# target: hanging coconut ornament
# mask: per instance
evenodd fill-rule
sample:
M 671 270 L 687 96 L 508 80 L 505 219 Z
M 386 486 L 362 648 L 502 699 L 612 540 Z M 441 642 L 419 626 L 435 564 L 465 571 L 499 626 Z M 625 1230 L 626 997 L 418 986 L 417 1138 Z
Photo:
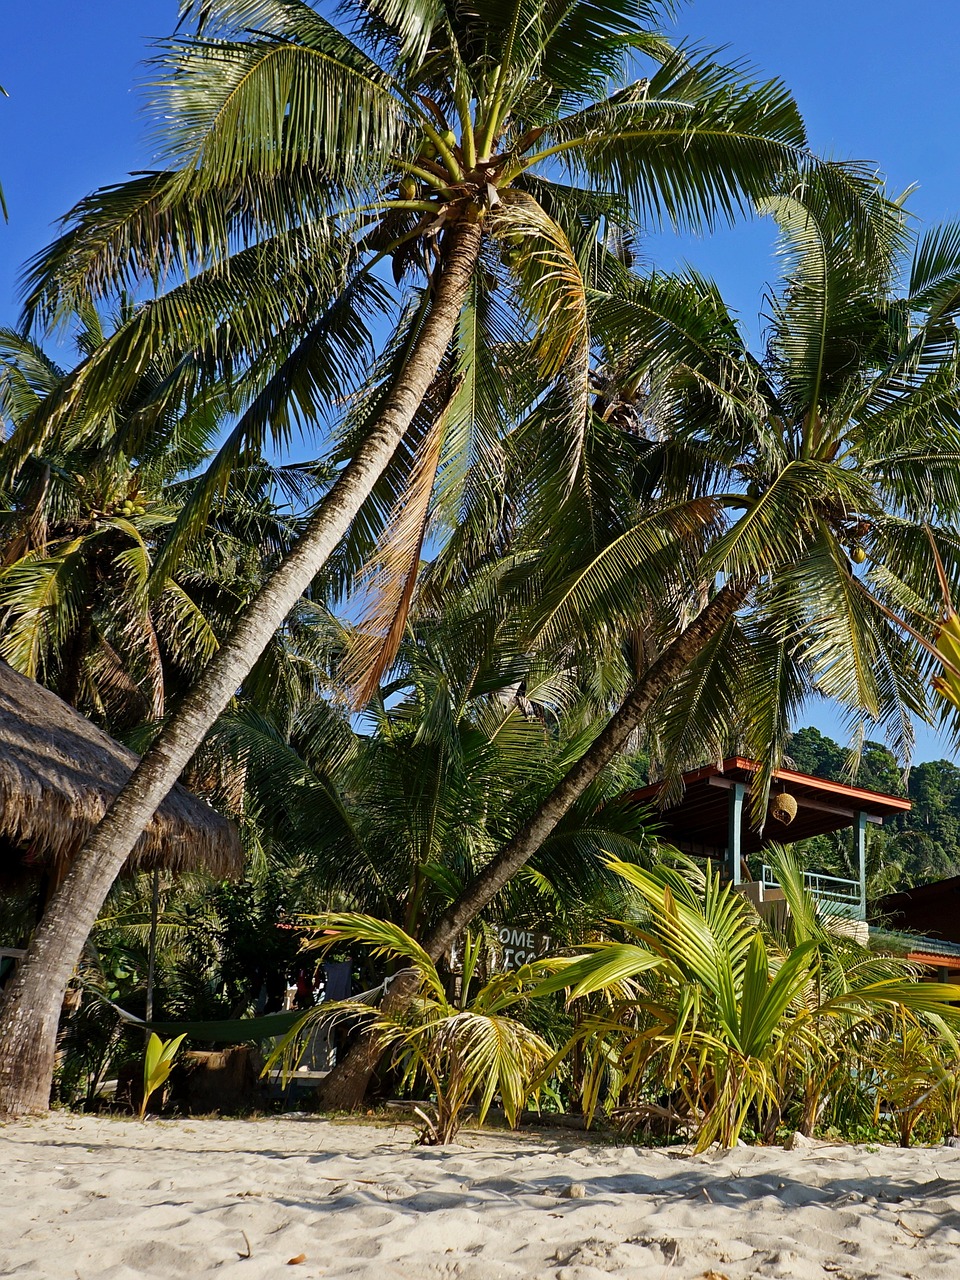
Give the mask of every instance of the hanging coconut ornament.
M 796 816 L 798 808 L 796 799 L 784 791 L 772 797 L 770 804 L 770 813 L 773 818 L 784 825 L 789 825 Z

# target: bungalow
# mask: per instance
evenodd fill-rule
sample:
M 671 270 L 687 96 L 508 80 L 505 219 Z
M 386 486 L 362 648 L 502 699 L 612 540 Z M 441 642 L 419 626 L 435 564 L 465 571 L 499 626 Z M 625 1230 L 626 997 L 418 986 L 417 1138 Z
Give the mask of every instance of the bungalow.
M 852 879 L 810 871 L 805 876 L 810 892 L 858 922 L 866 921 L 865 853 L 867 825 L 910 810 L 911 801 L 786 769 L 775 770 L 764 822 L 756 826 L 751 819 L 751 790 L 761 766 L 755 761 L 737 756 L 683 774 L 677 797 L 662 798 L 665 784 L 659 781 L 629 794 L 631 799 L 651 805 L 660 804 L 661 838 L 690 855 L 720 860 L 728 877 L 758 904 L 783 898 L 770 868 L 762 864 L 759 879 L 752 877 L 746 857 L 759 854 L 772 843 L 786 843 L 845 829 L 852 829 L 858 878 Z

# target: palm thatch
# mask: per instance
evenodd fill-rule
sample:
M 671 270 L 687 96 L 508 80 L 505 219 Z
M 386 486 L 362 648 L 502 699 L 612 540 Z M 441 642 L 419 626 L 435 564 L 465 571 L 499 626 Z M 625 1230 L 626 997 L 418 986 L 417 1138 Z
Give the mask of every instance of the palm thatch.
M 7 850 L 19 852 L 23 862 L 38 868 L 63 868 L 91 832 L 136 765 L 137 756 L 103 732 L 54 694 L 0 661 L 0 839 Z M 137 844 L 128 865 L 141 869 L 157 867 L 178 871 L 204 867 L 219 876 L 238 873 L 242 856 L 235 826 L 178 784 L 161 806 Z

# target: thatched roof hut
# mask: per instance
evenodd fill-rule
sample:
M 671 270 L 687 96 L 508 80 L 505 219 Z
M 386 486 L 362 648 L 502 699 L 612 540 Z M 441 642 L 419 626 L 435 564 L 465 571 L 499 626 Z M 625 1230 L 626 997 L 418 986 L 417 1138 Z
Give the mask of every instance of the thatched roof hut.
M 80 847 L 133 770 L 138 756 L 103 732 L 54 694 L 0 661 L 0 860 L 11 873 L 10 854 L 19 853 L 19 865 L 61 870 Z M 189 870 L 204 867 L 218 876 L 238 873 L 242 859 L 236 827 L 178 784 L 161 806 L 135 848 L 128 865 L 143 869 Z

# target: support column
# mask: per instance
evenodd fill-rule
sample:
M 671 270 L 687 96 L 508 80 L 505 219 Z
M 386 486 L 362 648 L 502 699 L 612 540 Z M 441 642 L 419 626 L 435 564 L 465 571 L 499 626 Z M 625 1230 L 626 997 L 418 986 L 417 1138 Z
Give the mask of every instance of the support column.
M 866 829 L 868 818 L 865 813 L 858 811 L 855 815 L 854 832 L 856 863 L 858 869 L 860 896 L 860 916 L 861 920 L 866 920 Z
M 741 836 L 743 804 L 746 791 L 746 784 L 742 782 L 735 782 L 728 792 L 728 832 L 727 855 L 729 878 L 734 885 L 741 884 Z

